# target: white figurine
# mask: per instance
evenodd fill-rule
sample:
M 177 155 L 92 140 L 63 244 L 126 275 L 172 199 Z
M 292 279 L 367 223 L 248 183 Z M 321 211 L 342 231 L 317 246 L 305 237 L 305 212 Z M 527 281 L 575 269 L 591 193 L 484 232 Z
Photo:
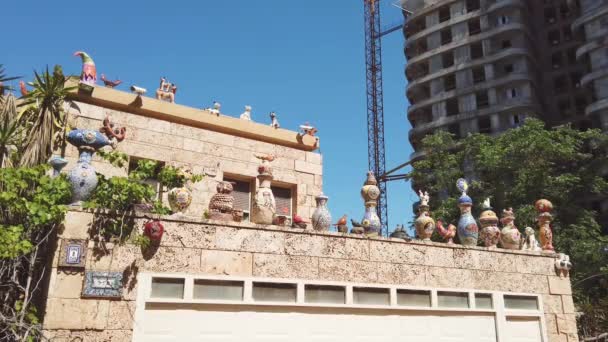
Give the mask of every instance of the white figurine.
M 301 131 L 300 134 L 301 136 L 306 135 L 315 136 L 318 130 L 313 126 L 311 126 L 307 121 L 304 125 L 300 125 L 299 127 Z
M 280 125 L 277 118 L 276 119 L 276 114 L 275 112 L 271 112 L 270 114 L 271 122 L 270 126 L 274 128 L 280 128 Z
M 207 110 L 213 114 L 216 114 L 218 117 L 220 114 L 221 104 L 219 102 L 215 101 L 214 100 L 213 107 L 214 108 L 207 108 Z
M 563 253 L 559 253 L 557 257 L 556 256 L 555 266 L 557 274 L 561 277 L 562 276 L 567 277 L 569 276 L 569 272 L 572 267 L 572 263 L 571 263 L 568 255 Z
M 490 198 L 486 198 L 483 202 L 482 204 L 482 208 L 487 209 L 491 209 L 491 205 Z
M 526 227 L 525 230 L 525 237 L 523 241 L 522 250 L 533 251 L 541 251 L 540 245 L 538 243 L 536 239 L 534 230 L 530 227 Z
M 245 111 L 240 115 L 240 119 L 247 120 L 247 121 L 251 121 L 251 113 L 252 107 L 248 105 L 246 106 L 245 107 Z
M 428 206 L 428 203 L 430 199 L 430 197 L 426 191 L 423 193 L 420 189 L 419 192 L 420 205 Z

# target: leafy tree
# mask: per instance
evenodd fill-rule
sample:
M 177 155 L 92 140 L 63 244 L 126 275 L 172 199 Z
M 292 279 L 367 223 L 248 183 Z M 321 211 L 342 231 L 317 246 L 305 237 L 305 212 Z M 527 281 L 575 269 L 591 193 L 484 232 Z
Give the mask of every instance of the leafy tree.
M 21 166 L 31 166 L 45 163 L 49 158 L 55 149 L 61 149 L 61 154 L 64 155 L 66 145 L 65 134 L 68 129 L 68 116 L 63 107 L 64 101 L 70 91 L 75 88 L 65 86 L 67 80 L 60 66 L 56 65 L 52 73 L 49 72 L 48 68 L 40 74 L 35 71 L 35 81 L 29 84 L 33 88 L 24 98 L 24 105 L 32 105 L 34 113 L 31 116 L 31 125 L 27 139 L 24 145 L 24 150 L 21 160 Z
M 33 341 L 39 337 L 40 327 L 35 303 L 41 293 L 40 283 L 48 272 L 46 258 L 49 252 L 48 238 L 57 231 L 64 219 L 67 208 L 64 204 L 68 203 L 71 196 L 71 187 L 65 176 L 54 178 L 47 176 L 48 166 L 41 165 L 31 168 L 0 168 L 0 340 L 23 341 Z
M 578 322 L 581 336 L 589 336 L 602 332 L 608 328 L 608 237 L 602 234 L 602 228 L 597 220 L 597 213 L 590 209 L 590 202 L 608 196 L 608 184 L 603 176 L 608 168 L 608 136 L 597 130 L 578 131 L 566 126 L 546 130 L 541 120 L 529 119 L 524 125 L 495 137 L 475 133 L 457 142 L 448 132 L 439 132 L 422 140 L 425 158 L 413 164 L 413 170 L 410 175 L 415 188 L 427 190 L 432 196 L 430 204 L 434 218 L 455 223 L 458 218 L 457 199 L 459 194 L 454 184 L 459 177 L 466 177 L 470 182 L 469 194 L 477 200 L 476 215 L 481 211 L 479 205 L 484 198 L 490 197 L 496 212 L 512 207 L 517 217 L 516 224 L 521 228 L 526 226 L 537 227 L 535 223 L 536 215 L 533 205 L 539 198 L 545 198 L 554 203 L 554 220 L 552 225 L 556 250 L 569 254 L 575 267 L 571 273 L 575 301 L 582 314 Z

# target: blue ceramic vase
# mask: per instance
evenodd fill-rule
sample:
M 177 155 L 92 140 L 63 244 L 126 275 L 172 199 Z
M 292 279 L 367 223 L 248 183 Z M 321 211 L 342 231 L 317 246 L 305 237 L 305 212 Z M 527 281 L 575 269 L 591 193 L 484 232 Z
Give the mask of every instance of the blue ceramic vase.
M 98 179 L 94 167 L 90 164 L 93 152 L 88 150 L 81 150 L 80 153 L 78 163 L 69 173 L 68 178 L 72 187 L 72 204 L 77 205 L 89 198 L 97 185 Z

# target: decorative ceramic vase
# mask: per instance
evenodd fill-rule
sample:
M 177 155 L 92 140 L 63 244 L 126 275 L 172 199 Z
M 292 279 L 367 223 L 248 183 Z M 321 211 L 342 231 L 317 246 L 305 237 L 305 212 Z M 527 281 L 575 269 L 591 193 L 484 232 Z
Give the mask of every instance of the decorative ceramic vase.
M 96 175 L 95 170 L 90 163 L 93 154 L 99 149 L 105 146 L 112 145 L 107 136 L 98 131 L 83 129 L 74 129 L 67 134 L 67 141 L 78 148 L 79 152 L 79 160 L 75 168 L 70 171 L 68 178 L 72 187 L 72 205 L 78 205 L 83 201 L 88 199 L 97 185 L 98 179 Z M 104 124 L 110 120 L 109 117 L 104 120 Z M 59 166 L 62 161 L 57 161 Z
M 273 178 L 272 168 L 269 162 L 275 159 L 273 156 L 261 156 L 256 155 L 256 158 L 263 160 L 258 167 L 258 177 L 259 185 L 255 195 L 251 215 L 251 221 L 255 223 L 269 225 L 273 223 L 276 210 L 276 204 L 274 196 L 271 189 L 271 182 Z
M 177 187 L 171 189 L 168 193 L 168 200 L 171 210 L 175 213 L 181 213 L 185 212 L 190 205 L 192 200 L 192 195 L 190 191 L 185 187 Z
M 430 241 L 433 233 L 435 229 L 435 221 L 430 217 L 429 210 L 430 209 L 428 204 L 429 200 L 428 193 L 420 191 L 419 190 L 420 204 L 418 208 L 419 214 L 418 218 L 416 219 L 414 223 L 416 230 L 417 237 L 425 241 Z
M 58 156 L 52 156 L 50 160 L 49 159 L 49 163 L 53 169 L 53 178 L 58 176 L 61 172 L 63 168 L 67 165 L 68 161 L 65 159 Z
M 78 205 L 83 201 L 89 198 L 97 185 L 98 179 L 94 167 L 90 164 L 93 152 L 89 150 L 80 150 L 79 160 L 74 168 L 68 173 L 68 179 L 72 188 L 72 205 Z
M 461 214 L 457 227 L 457 234 L 462 245 L 467 246 L 477 246 L 479 231 L 477 223 L 471 213 L 471 209 L 473 204 L 472 200 L 466 193 L 468 185 L 465 179 L 459 179 L 457 182 L 457 187 L 462 193 L 458 201 L 458 204 Z
M 539 212 L 538 219 L 538 224 L 540 229 L 539 234 L 540 241 L 541 247 L 543 252 L 551 252 L 555 250 L 552 244 L 553 234 L 551 229 L 550 224 L 552 220 L 552 216 L 550 212 L 553 208 L 553 206 L 551 202 L 545 199 L 539 199 L 535 204 L 535 209 Z
M 144 226 L 144 235 L 148 237 L 151 241 L 155 242 L 159 242 L 162 238 L 164 231 L 164 227 L 160 221 L 158 220 L 154 220 L 147 222 Z
M 515 215 L 514 217 L 513 209 L 509 208 L 508 210 L 504 210 L 500 221 L 503 226 L 501 233 L 501 246 L 506 249 L 510 249 L 515 250 L 519 249 L 521 244 L 521 235 L 514 223 Z
M 490 201 L 488 198 L 484 203 L 484 211 L 480 214 L 479 220 L 481 227 L 480 237 L 485 247 L 495 248 L 500 240 L 500 230 L 497 225 L 499 220 L 495 212 L 491 210 Z
M 377 185 L 377 181 L 372 171 L 368 171 L 366 180 L 361 190 L 361 195 L 364 201 L 365 207 L 365 213 L 361 222 L 361 225 L 364 229 L 365 234 L 369 236 L 374 236 L 379 235 L 382 226 L 376 210 L 377 206 L 377 202 L 380 195 L 380 190 Z
M 313 229 L 319 231 L 329 231 L 331 224 L 331 219 L 332 221 L 331 215 L 326 205 L 328 200 L 328 197 L 322 194 L 318 195 L 320 196 L 315 197 L 316 203 L 316 208 L 312 216 L 312 221 Z

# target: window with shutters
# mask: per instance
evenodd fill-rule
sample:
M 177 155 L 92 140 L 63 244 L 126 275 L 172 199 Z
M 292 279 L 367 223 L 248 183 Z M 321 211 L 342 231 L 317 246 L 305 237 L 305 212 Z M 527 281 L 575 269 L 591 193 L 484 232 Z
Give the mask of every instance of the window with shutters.
M 271 189 L 275 198 L 276 206 L 276 215 L 284 215 L 288 217 L 290 221 L 293 214 L 292 205 L 293 204 L 292 197 L 292 190 L 291 188 L 275 186 L 271 186 Z
M 233 190 L 232 194 L 234 199 L 233 209 L 242 210 L 243 212 L 243 221 L 247 222 L 249 219 L 251 209 L 252 187 L 252 181 L 250 181 L 228 177 L 224 177 L 224 181 L 233 182 Z

